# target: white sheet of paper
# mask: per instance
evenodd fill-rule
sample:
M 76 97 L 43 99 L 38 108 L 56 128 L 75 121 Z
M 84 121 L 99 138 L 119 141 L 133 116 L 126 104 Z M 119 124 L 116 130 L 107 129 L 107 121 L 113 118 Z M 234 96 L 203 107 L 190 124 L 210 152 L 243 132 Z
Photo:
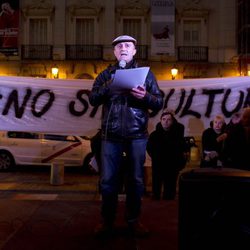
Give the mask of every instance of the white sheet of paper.
M 127 90 L 131 89 L 135 87 L 141 86 L 145 83 L 146 77 L 149 71 L 149 67 L 141 67 L 137 68 L 129 69 L 124 69 L 116 70 L 114 77 L 114 79 L 110 86 L 111 90 L 121 91 L 123 90 Z

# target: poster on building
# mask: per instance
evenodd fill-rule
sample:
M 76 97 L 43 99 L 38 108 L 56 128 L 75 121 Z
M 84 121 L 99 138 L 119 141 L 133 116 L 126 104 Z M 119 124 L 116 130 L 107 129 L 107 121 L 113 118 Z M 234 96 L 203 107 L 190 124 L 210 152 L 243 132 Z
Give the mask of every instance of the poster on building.
M 151 32 L 152 30 L 151 39 L 151 55 L 169 55 L 174 56 L 175 52 L 174 46 L 175 44 L 175 0 L 151 0 Z
M 7 56 L 13 56 L 18 55 L 18 44 L 19 22 L 19 0 L 1 0 L 0 3 L 0 53 L 1 53 Z

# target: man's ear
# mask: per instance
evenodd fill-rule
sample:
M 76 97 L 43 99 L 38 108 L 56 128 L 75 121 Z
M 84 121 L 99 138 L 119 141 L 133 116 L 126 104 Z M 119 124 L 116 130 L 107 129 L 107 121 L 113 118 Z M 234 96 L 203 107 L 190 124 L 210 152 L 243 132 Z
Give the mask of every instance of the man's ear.
M 136 54 L 137 50 L 135 49 L 134 48 L 133 55 L 134 56 Z

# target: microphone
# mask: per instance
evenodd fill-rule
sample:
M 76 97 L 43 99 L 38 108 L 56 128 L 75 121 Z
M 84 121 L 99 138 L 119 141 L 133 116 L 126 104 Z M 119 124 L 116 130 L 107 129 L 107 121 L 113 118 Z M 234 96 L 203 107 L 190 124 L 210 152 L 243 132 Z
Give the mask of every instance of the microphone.
M 123 69 L 126 67 L 126 61 L 125 60 L 121 60 L 120 62 L 119 60 L 119 66 L 122 70 Z

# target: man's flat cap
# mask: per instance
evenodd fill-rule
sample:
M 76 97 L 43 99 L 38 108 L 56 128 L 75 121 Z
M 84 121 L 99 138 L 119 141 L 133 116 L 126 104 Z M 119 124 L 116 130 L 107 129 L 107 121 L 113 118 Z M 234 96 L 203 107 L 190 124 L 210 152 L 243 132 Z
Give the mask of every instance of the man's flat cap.
M 125 42 L 132 42 L 136 45 L 137 42 L 136 39 L 130 36 L 126 35 L 123 35 L 119 36 L 112 41 L 112 45 L 114 46 L 118 44 L 118 43 Z

